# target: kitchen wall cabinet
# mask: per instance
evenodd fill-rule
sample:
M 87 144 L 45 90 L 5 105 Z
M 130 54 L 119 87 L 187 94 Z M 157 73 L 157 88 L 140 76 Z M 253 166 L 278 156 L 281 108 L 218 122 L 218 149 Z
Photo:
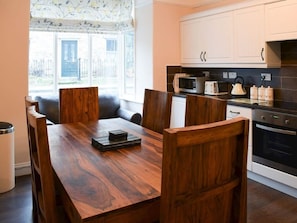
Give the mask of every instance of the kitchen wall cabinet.
M 192 19 L 194 20 L 184 21 L 186 22 L 181 22 L 180 26 L 181 32 L 181 59 L 182 63 L 202 63 L 203 61 L 202 56 L 200 59 L 200 53 L 199 49 L 202 50 L 201 41 L 201 37 L 199 37 L 199 31 L 198 33 L 200 20 L 198 19 Z
M 264 51 L 265 47 L 264 34 L 264 6 L 262 5 L 260 6 L 251 7 L 244 9 L 234 11 L 234 23 L 235 29 L 234 27 L 235 33 L 234 31 L 235 39 L 235 59 L 237 62 L 250 63 L 265 63 L 265 56 Z
M 199 33 L 202 33 L 202 41 L 203 47 L 201 51 L 203 54 L 203 58 L 205 63 L 227 63 L 232 61 L 233 55 L 233 12 L 228 12 L 226 13 L 222 13 L 211 16 L 204 17 L 202 20 Z
M 184 67 L 224 67 L 255 68 L 280 67 L 281 63 L 280 52 L 280 43 L 265 43 L 265 9 L 264 4 L 257 5 L 231 10 L 227 12 L 194 18 L 193 16 L 188 19 L 181 19 L 181 62 Z
M 268 41 L 275 41 L 288 40 L 297 39 L 297 22 L 296 24 L 297 16 L 297 0 L 288 0 L 269 4 L 265 5 L 265 27 L 266 25 L 265 40 Z
M 185 116 L 186 102 L 186 98 L 184 97 L 179 97 L 173 96 L 172 101 L 171 115 L 170 128 L 184 127 L 185 123 Z
M 233 15 L 230 11 L 226 13 L 221 13 L 214 15 L 202 17 L 181 22 L 181 59 L 182 63 L 197 63 L 201 64 L 218 63 L 222 63 L 231 62 L 233 57 Z
M 254 6 L 245 8 L 234 11 L 234 27 L 235 33 L 234 42 L 235 46 L 234 47 L 235 52 L 234 55 L 234 61 L 237 63 L 256 65 L 263 66 L 276 67 L 280 66 L 281 62 L 280 57 L 280 43 L 266 43 L 264 36 L 265 36 L 264 5 L 258 5 Z
M 229 119 L 237 117 L 244 117 L 249 119 L 250 120 L 249 125 L 249 131 L 248 148 L 248 154 L 247 165 L 247 169 L 251 171 L 252 169 L 252 110 L 253 109 L 244 107 L 232 105 L 227 105 L 226 118 Z

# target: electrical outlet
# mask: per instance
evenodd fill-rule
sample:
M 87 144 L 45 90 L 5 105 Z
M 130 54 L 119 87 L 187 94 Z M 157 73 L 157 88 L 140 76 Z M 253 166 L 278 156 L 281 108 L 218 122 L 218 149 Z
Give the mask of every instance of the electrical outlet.
M 223 78 L 227 79 L 228 77 L 228 72 L 223 72 Z
M 261 79 L 265 81 L 271 81 L 271 73 L 261 73 Z
M 237 73 L 235 72 L 229 72 L 229 78 L 231 79 L 235 79 L 237 77 Z

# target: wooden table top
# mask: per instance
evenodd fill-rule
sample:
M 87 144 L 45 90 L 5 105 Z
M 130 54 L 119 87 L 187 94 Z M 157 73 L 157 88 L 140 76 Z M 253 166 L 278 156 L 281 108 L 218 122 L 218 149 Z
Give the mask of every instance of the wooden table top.
M 48 132 L 50 151 L 53 168 L 63 189 L 64 195 L 62 197 L 67 206 L 66 210 L 70 216 L 72 222 L 146 222 L 139 220 L 144 216 L 139 216 L 139 219 L 132 219 L 131 214 L 128 214 L 127 220 L 122 221 L 128 211 L 137 210 L 137 205 L 142 205 L 151 204 L 151 209 L 143 209 L 145 213 L 150 210 L 158 212 L 161 189 L 162 147 L 162 135 L 120 118 L 107 119 L 86 123 L 81 123 L 61 124 L 48 126 Z M 141 138 L 141 145 L 137 145 L 112 151 L 101 152 L 91 145 L 91 138 L 108 135 L 107 131 L 121 129 Z M 148 218 L 156 218 L 159 216 L 145 216 Z M 160 213 L 148 213 L 148 215 L 157 215 Z

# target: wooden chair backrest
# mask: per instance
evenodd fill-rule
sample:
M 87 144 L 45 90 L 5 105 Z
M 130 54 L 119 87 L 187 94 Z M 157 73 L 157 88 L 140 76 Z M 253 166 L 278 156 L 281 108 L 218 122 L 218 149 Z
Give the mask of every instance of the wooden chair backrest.
M 226 119 L 226 113 L 227 101 L 225 100 L 213 97 L 204 96 L 200 95 L 187 95 L 186 98 L 186 103 L 185 122 L 185 126 L 197 125 L 210 123 L 213 122 L 221 121 Z
M 33 162 L 33 155 L 32 153 L 33 149 L 31 143 L 30 136 L 30 132 L 28 116 L 28 108 L 30 107 L 34 107 L 35 111 L 39 112 L 39 107 L 38 102 L 34 100 L 29 96 L 25 96 L 25 105 L 26 117 L 27 127 L 28 139 L 31 165 L 32 186 L 32 204 L 33 208 L 32 212 L 33 216 L 33 222 L 37 222 L 38 220 L 38 204 L 36 187 L 35 182 L 35 178 Z
M 87 87 L 85 88 L 70 88 L 60 89 L 59 92 L 60 123 L 86 122 L 90 121 L 94 121 L 99 119 L 99 110 L 98 87 Z
M 246 222 L 247 212 L 247 206 L 246 202 L 247 196 L 247 159 L 248 137 L 249 120 L 241 117 L 202 125 L 171 129 L 165 129 L 163 135 L 163 151 L 162 172 L 161 195 L 161 223 L 225 223 L 242 223 Z
M 57 217 L 56 196 L 55 185 L 53 175 L 52 165 L 51 165 L 47 132 L 46 117 L 43 115 L 35 111 L 35 106 L 27 107 L 27 114 L 30 148 L 32 172 L 32 184 L 34 196 L 36 200 L 37 210 L 39 222 L 46 222 L 50 223 L 57 222 Z
M 142 126 L 149 129 L 162 134 L 165 128 L 169 128 L 170 124 L 171 113 L 172 97 L 173 93 L 169 92 L 165 92 L 154 90 L 149 89 L 145 89 L 144 101 L 143 105 L 143 109 Z
M 28 96 L 25 96 L 25 102 L 26 114 L 27 112 L 27 108 L 32 107 L 30 106 L 35 106 L 35 111 L 38 112 L 39 112 L 39 106 L 38 101 L 33 100 L 32 97 Z

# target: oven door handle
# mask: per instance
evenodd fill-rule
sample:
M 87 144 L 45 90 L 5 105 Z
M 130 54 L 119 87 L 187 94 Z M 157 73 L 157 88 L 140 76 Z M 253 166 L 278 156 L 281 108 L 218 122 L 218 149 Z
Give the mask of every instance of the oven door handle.
M 266 126 L 264 126 L 260 124 L 256 124 L 256 127 L 260 129 L 266 130 L 272 132 L 284 134 L 288 135 L 292 135 L 296 136 L 296 131 L 286 130 L 274 128 Z

